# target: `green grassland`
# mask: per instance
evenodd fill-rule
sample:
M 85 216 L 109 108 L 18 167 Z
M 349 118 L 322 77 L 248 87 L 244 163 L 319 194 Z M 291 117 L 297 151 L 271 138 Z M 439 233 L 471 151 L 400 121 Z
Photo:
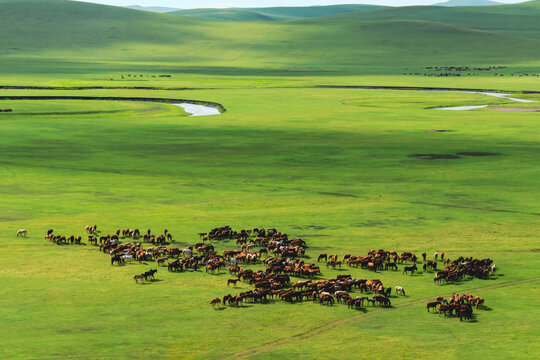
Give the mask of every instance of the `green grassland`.
M 538 77 L 516 75 L 539 72 L 536 29 L 479 30 L 460 24 L 418 20 L 359 19 L 366 11 L 315 19 L 281 22 L 230 22 L 145 12 L 57 0 L 20 2 L 0 0 L 0 17 L 7 26 L 0 36 L 0 109 L 14 109 L 11 113 L 0 113 L 0 241 L 3 251 L 0 261 L 0 352 L 5 359 L 117 359 L 326 358 L 345 355 L 352 358 L 445 359 L 463 358 L 538 359 L 538 343 L 538 201 L 538 112 L 497 112 L 493 107 L 540 107 L 478 94 L 408 90 L 341 88 L 336 86 L 395 86 L 488 89 L 514 92 L 512 96 L 540 101 Z M 348 310 L 345 305 L 323 306 L 309 302 L 291 304 L 278 301 L 212 310 L 210 298 L 252 289 L 248 284 L 227 288 L 228 274 L 197 272 L 169 273 L 160 267 L 155 282 L 136 286 L 132 276 L 157 266 L 152 262 L 110 266 L 109 257 L 90 245 L 58 246 L 42 238 L 51 226 L 59 234 L 83 235 L 86 224 L 97 224 L 103 235 L 125 227 L 169 229 L 178 248 L 199 242 L 197 234 L 225 224 L 234 228 L 275 227 L 308 242 L 305 262 L 315 262 L 319 252 L 362 255 L 370 248 L 433 254 L 444 250 L 447 257 L 470 256 L 494 259 L 499 271 L 488 280 L 469 279 L 453 284 L 434 286 L 432 271 L 409 276 L 389 271 L 374 273 L 357 268 L 328 269 L 321 263 L 323 279 L 346 273 L 358 278 L 380 278 L 386 286 L 403 285 L 408 296 L 392 297 L 392 309 L 366 307 L 365 311 Z M 3 100 L 7 96 L 65 96 L 187 99 L 220 103 L 228 110 L 219 116 L 189 117 L 180 107 L 154 102 L 78 100 Z M 474 322 L 427 314 L 424 303 L 438 295 L 469 292 L 486 298 L 485 308 L 476 311 Z M 503 78 L 488 71 L 478 76 L 447 77 L 403 76 L 432 65 L 505 66 Z M 415 158 L 411 154 L 455 154 L 459 152 L 491 152 L 494 156 L 431 160 Z M 437 110 L 433 108 L 476 104 L 490 107 L 464 112 Z M 234 241 L 214 242 L 217 251 L 236 248 Z M 524 22 L 539 1 L 525 5 Z M 14 236 L 19 228 L 29 229 L 27 239 Z M 425 131 L 433 129 L 453 130 L 443 133 Z M 442 52 L 440 43 L 453 51 Z

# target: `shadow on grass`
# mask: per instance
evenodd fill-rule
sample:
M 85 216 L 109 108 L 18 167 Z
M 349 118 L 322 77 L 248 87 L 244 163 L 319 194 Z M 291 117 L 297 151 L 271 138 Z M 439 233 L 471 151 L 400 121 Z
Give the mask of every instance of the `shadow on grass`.
M 232 308 L 250 308 L 254 306 L 250 304 L 241 303 L 241 304 L 234 305 L 230 305 L 227 307 Z
M 353 310 L 364 313 L 367 313 L 368 311 L 365 307 L 362 307 L 358 308 L 350 308 L 350 310 Z
M 477 316 L 477 315 L 473 313 L 471 319 L 462 319 L 461 322 L 464 323 L 478 323 Z
M 165 280 L 159 279 L 151 279 L 143 282 L 139 282 L 136 284 L 141 285 L 150 285 L 154 283 L 158 283 L 163 281 Z
M 205 272 L 206 274 L 216 276 L 220 276 L 229 275 L 228 273 L 224 272 Z

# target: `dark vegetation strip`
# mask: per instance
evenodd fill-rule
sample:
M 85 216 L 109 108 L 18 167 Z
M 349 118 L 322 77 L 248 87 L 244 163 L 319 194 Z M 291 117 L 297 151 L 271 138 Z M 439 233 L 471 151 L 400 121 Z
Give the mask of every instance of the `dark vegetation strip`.
M 77 87 L 64 87 L 42 86 L 24 86 L 4 85 L 0 85 L 0 89 L 15 90 L 74 90 L 95 90 L 118 89 L 123 89 L 146 90 L 209 90 L 205 88 L 172 87 L 156 87 L 134 86 L 99 86 Z
M 414 90 L 437 91 L 463 91 L 486 92 L 520 93 L 525 94 L 538 94 L 540 91 L 525 90 L 519 91 L 512 90 L 490 89 L 453 88 L 427 87 L 390 86 L 350 85 L 314 85 L 315 86 L 269 87 L 248 87 L 251 89 L 272 89 L 276 88 L 293 89 L 325 88 L 332 89 L 364 89 L 387 90 Z M 13 89 L 14 90 L 77 90 L 105 90 L 109 89 L 114 90 L 130 89 L 137 90 L 208 90 L 223 89 L 218 87 L 214 88 L 200 88 L 178 87 L 156 87 L 134 86 L 114 86 L 68 87 L 36 86 L 22 86 L 0 85 L 0 89 L 5 90 Z
M 425 202 L 417 201 L 413 201 L 412 204 L 419 204 L 424 205 L 437 206 L 447 208 L 451 208 L 470 209 L 474 210 L 487 211 L 505 213 L 512 213 L 530 215 L 536 216 L 540 216 L 540 213 L 530 212 L 526 212 L 514 210 L 500 209 L 492 209 L 479 207 L 465 206 L 449 204 L 442 204 Z
M 266 352 L 273 350 L 279 347 L 310 338 L 332 330 L 370 317 L 377 316 L 401 309 L 407 308 L 420 305 L 433 298 L 427 297 L 421 299 L 411 300 L 398 304 L 388 311 L 377 311 L 369 313 L 359 314 L 346 318 L 334 320 L 286 338 L 279 339 L 253 347 L 226 357 L 223 359 L 244 359 Z M 463 290 L 463 292 L 471 292 L 480 290 L 487 290 L 503 288 L 522 285 L 539 281 L 540 277 L 526 279 L 506 282 Z
M 34 113 L 30 112 L 24 113 L 7 113 L 5 114 L 14 115 L 30 115 L 34 116 L 39 115 L 85 115 L 100 114 L 104 114 L 117 113 L 126 112 L 126 110 L 112 110 L 110 111 L 96 111 L 74 112 L 38 112 Z
M 360 86 L 338 85 L 316 85 L 315 88 L 345 89 L 368 89 L 391 90 L 415 90 L 438 91 L 463 91 L 486 92 L 497 92 L 512 93 L 535 94 L 540 93 L 540 91 L 531 91 L 527 90 L 521 91 L 508 91 L 497 89 L 481 89 L 459 88 L 450 88 L 428 87 L 419 87 L 397 86 Z
M 108 96 L 102 97 L 78 96 L 0 96 L 0 100 L 87 100 L 110 101 L 138 101 L 145 102 L 168 103 L 172 104 L 179 103 L 186 103 L 213 107 L 219 109 L 222 114 L 228 110 L 221 104 L 213 102 L 197 100 L 181 99 L 159 98 L 131 97 L 112 97 Z

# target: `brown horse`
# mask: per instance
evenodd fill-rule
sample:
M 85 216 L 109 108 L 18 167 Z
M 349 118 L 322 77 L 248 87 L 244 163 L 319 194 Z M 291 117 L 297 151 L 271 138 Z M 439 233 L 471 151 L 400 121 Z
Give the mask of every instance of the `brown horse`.
M 428 302 L 426 307 L 428 312 L 429 312 L 432 307 L 434 309 L 437 310 L 437 306 L 439 306 L 441 305 L 441 301 L 434 301 L 432 302 Z
M 439 316 L 444 313 L 445 316 L 449 314 L 451 315 L 452 308 L 448 305 L 440 304 L 439 307 Z
M 117 255 L 116 255 L 112 257 L 111 258 L 111 265 L 113 265 L 115 261 L 116 263 L 117 261 L 118 265 L 119 265 L 123 263 L 124 263 L 124 261 L 121 256 Z
M 416 264 L 413 264 L 413 266 L 408 266 L 404 267 L 403 274 L 407 274 L 405 273 L 410 272 L 410 275 L 414 275 L 413 274 L 417 269 L 417 268 Z
M 217 306 L 219 307 L 221 303 L 221 300 L 219 298 L 215 298 L 213 299 L 212 299 L 210 303 L 213 306 L 211 307 L 215 307 L 215 305 L 219 305 Z
M 478 307 L 484 303 L 484 299 L 477 296 L 477 297 L 472 300 L 472 303 L 475 304 L 476 309 L 478 309 L 480 308 Z
M 228 279 L 227 282 L 227 286 L 230 286 L 228 285 L 233 284 L 234 287 L 236 287 L 236 285 L 239 280 L 240 279 Z
M 145 280 L 144 275 L 145 274 L 138 274 L 134 276 L 134 280 L 135 280 L 137 284 L 139 281 L 140 280 L 142 280 L 143 284 Z
M 321 254 L 320 254 L 317 261 L 320 262 L 323 258 L 325 262 L 326 260 L 327 262 L 327 254 L 325 253 Z
M 334 303 L 334 299 L 332 295 L 330 294 L 324 294 L 323 296 L 322 294 L 319 300 L 319 302 L 322 306 L 324 304 L 329 305 L 333 305 Z

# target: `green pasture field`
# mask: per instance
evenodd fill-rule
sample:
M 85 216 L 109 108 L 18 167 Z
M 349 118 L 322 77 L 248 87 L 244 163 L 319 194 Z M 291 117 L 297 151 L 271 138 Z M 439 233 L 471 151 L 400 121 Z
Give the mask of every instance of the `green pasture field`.
M 423 358 L 435 356 L 449 360 L 465 353 L 474 358 L 537 358 L 537 330 L 538 209 L 537 172 L 538 147 L 536 113 L 501 112 L 489 109 L 455 112 L 429 109 L 435 107 L 477 104 L 520 106 L 513 101 L 474 94 L 415 91 L 349 89 L 271 88 L 272 78 L 265 78 L 266 88 L 241 88 L 234 79 L 226 89 L 174 90 L 103 89 L 99 90 L 0 90 L 0 96 L 97 96 L 186 98 L 222 103 L 228 111 L 220 116 L 186 117 L 182 109 L 166 104 L 116 101 L 46 100 L 0 101 L 0 108 L 12 108 L 14 113 L 0 113 L 1 136 L 0 171 L 2 213 L 0 233 L 5 255 L 1 259 L 1 349 L 6 358 L 270 358 L 292 356 L 306 359 L 330 356 L 343 351 L 363 357 L 374 343 L 384 343 L 371 357 Z M 154 262 L 111 267 L 108 257 L 89 245 L 59 247 L 43 239 L 46 229 L 53 227 L 58 234 L 84 235 L 84 225 L 96 223 L 104 234 L 126 227 L 152 228 L 156 233 L 167 226 L 180 248 L 199 241 L 196 233 L 227 224 L 235 228 L 273 227 L 308 241 L 307 262 L 314 262 L 319 253 L 364 254 L 370 249 L 422 252 L 444 251 L 447 257 L 469 256 L 493 258 L 500 271 L 489 280 L 468 280 L 455 284 L 435 286 L 431 272 L 406 277 L 401 271 L 373 273 L 360 269 L 328 269 L 322 264 L 322 279 L 348 273 L 358 278 L 380 278 L 386 286 L 403 285 L 408 296 L 392 297 L 393 308 L 353 311 L 342 305 L 328 307 L 317 304 L 273 302 L 213 310 L 208 301 L 214 297 L 252 289 L 245 283 L 235 289 L 226 287 L 227 273 L 169 273 L 160 267 L 156 282 L 136 286 L 132 275 L 157 267 Z M 486 299 L 486 308 L 476 311 L 474 323 L 426 313 L 425 303 L 436 296 L 469 291 Z M 499 152 L 499 156 L 436 160 L 411 159 L 410 154 L 453 154 L 466 151 Z M 218 251 L 236 248 L 233 240 L 215 244 Z M 30 232 L 28 238 L 15 238 L 16 230 L 24 227 Z M 432 129 L 453 130 L 444 134 L 425 131 Z M 529 94 L 523 96 L 539 100 L 539 95 Z
M 486 8 L 386 8 L 292 21 L 221 21 L 170 14 L 159 14 L 60 0 L 0 0 L 0 108 L 14 111 L 0 113 L 0 353 L 1 359 L 317 359 L 338 357 L 380 359 L 539 359 L 538 305 L 539 155 L 538 112 L 502 112 L 498 108 L 540 108 L 540 44 L 537 17 L 540 2 Z M 499 270 L 489 280 L 466 279 L 457 283 L 435 286 L 431 270 L 410 276 L 398 271 L 371 272 L 355 268 L 331 269 L 320 263 L 323 280 L 347 273 L 359 279 L 382 279 L 384 286 L 403 286 L 408 296 L 391 296 L 392 307 L 350 310 L 343 304 L 269 302 L 212 309 L 210 299 L 253 289 L 246 283 L 227 288 L 228 273 L 185 272 L 172 274 L 160 267 L 154 281 L 136 285 L 133 276 L 158 266 L 153 262 L 110 266 L 110 257 L 86 242 L 85 226 L 97 224 L 102 236 L 122 228 L 152 229 L 156 235 L 166 228 L 175 236 L 171 246 L 182 248 L 200 241 L 197 234 L 227 224 L 237 229 L 271 226 L 307 242 L 306 262 L 316 262 L 319 253 L 365 255 L 370 248 L 432 254 L 443 251 L 451 260 L 461 256 L 493 259 Z M 425 302 L 454 293 L 470 292 L 486 300 L 470 322 L 426 312 Z M 220 103 L 227 111 L 218 116 L 191 117 L 179 107 L 157 102 L 99 100 L 95 97 L 180 99 Z M 479 89 L 512 93 L 513 97 L 538 101 L 526 104 L 479 94 L 417 90 L 347 88 L 343 86 Z M 432 66 L 502 67 L 455 77 L 428 76 Z M 56 245 L 43 238 L 50 227 L 58 234 L 83 236 L 83 245 Z M 454 155 L 481 152 L 495 155 L 426 160 L 418 154 Z M 442 111 L 437 107 L 489 105 L 472 111 Z M 238 248 L 233 241 L 213 242 L 217 252 Z M 296 10 L 273 10 L 269 15 L 297 19 Z M 29 230 L 27 238 L 14 235 L 21 228 Z M 240 11 L 226 16 L 253 17 Z M 56 99 L 24 99 L 38 96 Z M 249 268 L 265 269 L 261 263 Z

